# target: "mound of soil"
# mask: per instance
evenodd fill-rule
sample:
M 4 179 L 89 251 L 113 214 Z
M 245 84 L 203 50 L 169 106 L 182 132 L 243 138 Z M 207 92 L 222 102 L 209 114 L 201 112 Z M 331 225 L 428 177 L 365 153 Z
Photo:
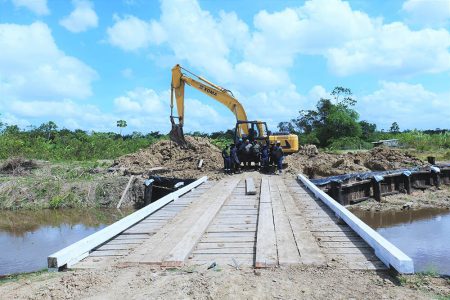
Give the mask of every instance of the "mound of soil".
M 15 176 L 18 176 L 23 175 L 29 171 L 37 167 L 37 164 L 32 160 L 28 160 L 22 157 L 12 157 L 5 161 L 0 167 L 0 172 L 8 174 Z
M 187 148 L 183 148 L 172 142 L 167 140 L 160 141 L 147 148 L 142 149 L 135 153 L 125 155 L 115 160 L 114 167 L 124 171 L 124 173 L 131 174 L 147 174 L 151 172 L 161 171 L 165 171 L 164 175 L 188 179 L 196 179 L 202 176 L 206 175 L 211 179 L 218 179 L 222 177 L 223 160 L 221 155 L 221 151 L 206 138 L 186 136 L 186 140 L 188 144 Z M 201 159 L 203 162 L 201 168 L 197 168 Z M 152 170 L 156 168 L 160 170 Z
M 285 161 L 288 165 L 287 171 L 290 173 L 297 173 L 301 172 L 312 178 L 346 174 L 349 173 L 392 170 L 426 165 L 426 163 L 408 153 L 401 150 L 381 147 L 375 148 L 367 152 L 363 152 L 340 154 L 322 153 L 314 151 L 312 147 L 304 146 L 299 152 L 286 157 Z

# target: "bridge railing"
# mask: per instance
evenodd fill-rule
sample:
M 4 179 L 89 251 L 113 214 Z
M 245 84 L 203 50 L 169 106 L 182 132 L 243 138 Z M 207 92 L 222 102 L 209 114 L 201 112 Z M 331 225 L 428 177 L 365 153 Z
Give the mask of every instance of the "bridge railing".
M 81 240 L 62 249 L 48 257 L 48 266 L 49 270 L 58 270 L 63 268 L 72 266 L 89 255 L 90 251 L 103 244 L 142 220 L 151 214 L 190 191 L 201 184 L 207 181 L 207 176 L 205 176 L 174 192 L 173 192 L 131 214 L 93 234 L 86 237 Z
M 388 267 L 393 268 L 399 272 L 407 274 L 414 273 L 414 265 L 412 259 L 370 227 L 323 191 L 315 185 L 303 175 L 299 173 L 298 179 L 318 198 L 332 210 L 340 218 L 374 249 L 375 255 Z

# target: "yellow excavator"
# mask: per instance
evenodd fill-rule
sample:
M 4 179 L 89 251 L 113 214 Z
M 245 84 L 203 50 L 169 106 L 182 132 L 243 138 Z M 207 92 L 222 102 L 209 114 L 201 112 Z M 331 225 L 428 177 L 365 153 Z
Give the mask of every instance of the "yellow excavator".
M 185 84 L 189 85 L 228 107 L 235 116 L 237 120 L 234 133 L 234 142 L 237 143 L 241 139 L 246 139 L 258 141 L 264 144 L 271 145 L 279 141 L 284 153 L 289 154 L 297 152 L 299 148 L 298 136 L 293 134 L 272 134 L 268 131 L 266 122 L 260 121 L 248 121 L 246 113 L 242 105 L 234 96 L 232 92 L 213 83 L 200 76 L 196 75 L 177 64 L 172 69 L 171 98 L 171 114 L 170 119 L 172 124 L 172 128 L 169 135 L 172 140 L 182 146 L 188 145 L 185 140 L 183 131 L 184 119 L 184 106 Z M 174 101 L 175 97 L 178 116 L 173 116 Z M 174 120 L 178 118 L 178 124 Z

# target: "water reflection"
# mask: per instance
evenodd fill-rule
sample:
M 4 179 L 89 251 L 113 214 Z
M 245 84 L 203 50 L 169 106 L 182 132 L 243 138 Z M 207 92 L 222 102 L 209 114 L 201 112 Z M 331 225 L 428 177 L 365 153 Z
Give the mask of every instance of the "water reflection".
M 0 211 L 0 275 L 21 272 L 28 272 L 38 270 L 47 267 L 46 259 L 48 255 L 99 230 L 132 212 L 131 210 L 120 211 L 118 210 L 107 210 L 93 209 L 87 210 L 70 209 L 66 210 L 15 211 Z
M 450 211 L 446 209 L 422 209 L 420 210 L 392 211 L 382 212 L 355 211 L 354 213 L 388 240 L 403 251 L 414 260 L 415 268 L 416 271 L 430 271 L 442 274 L 450 275 Z

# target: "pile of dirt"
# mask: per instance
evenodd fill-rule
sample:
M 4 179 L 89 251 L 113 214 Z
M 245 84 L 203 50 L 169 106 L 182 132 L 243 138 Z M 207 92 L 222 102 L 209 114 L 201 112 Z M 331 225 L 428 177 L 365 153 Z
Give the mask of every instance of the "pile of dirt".
M 300 172 L 305 174 L 312 178 L 323 177 L 353 173 L 375 171 L 382 171 L 413 167 L 418 166 L 425 166 L 426 163 L 406 152 L 401 150 L 382 147 L 375 148 L 369 151 L 363 152 L 351 152 L 343 154 L 323 153 L 314 150 L 314 148 L 307 145 L 302 147 L 299 152 L 286 157 L 285 161 L 288 165 L 287 172 L 296 174 Z
M 27 173 L 31 170 L 37 167 L 37 166 L 36 162 L 32 160 L 28 160 L 22 157 L 12 157 L 5 161 L 0 167 L 0 172 L 11 175 L 16 176 L 18 176 L 23 175 Z
M 223 167 L 223 161 L 220 149 L 213 145 L 208 138 L 185 136 L 188 146 L 184 148 L 168 140 L 159 141 L 147 148 L 142 149 L 135 153 L 125 155 L 115 160 L 113 167 L 124 172 L 126 174 L 145 174 L 163 172 L 161 175 L 187 179 L 196 179 L 202 176 L 206 175 L 211 179 L 220 179 L 223 175 L 222 169 Z M 204 160 L 200 168 L 199 166 L 200 160 Z M 160 170 L 150 171 L 156 168 Z

